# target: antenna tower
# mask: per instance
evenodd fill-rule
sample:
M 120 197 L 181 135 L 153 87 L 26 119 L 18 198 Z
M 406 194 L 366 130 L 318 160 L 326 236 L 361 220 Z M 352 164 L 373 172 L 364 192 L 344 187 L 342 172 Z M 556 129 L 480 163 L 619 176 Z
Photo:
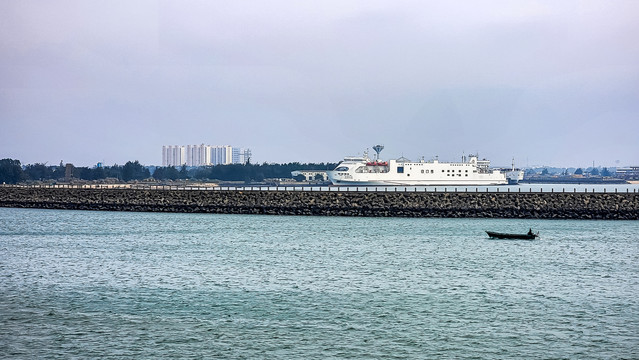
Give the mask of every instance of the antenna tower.
M 245 149 L 243 153 L 244 159 L 244 164 L 250 164 L 251 156 L 252 154 L 250 149 Z

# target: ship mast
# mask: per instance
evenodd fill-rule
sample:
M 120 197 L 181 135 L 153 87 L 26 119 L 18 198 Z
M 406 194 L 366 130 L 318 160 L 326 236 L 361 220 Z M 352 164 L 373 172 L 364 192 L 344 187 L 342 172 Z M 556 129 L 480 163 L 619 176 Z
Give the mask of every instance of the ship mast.
M 375 161 L 378 161 L 379 159 L 380 152 L 384 149 L 384 146 L 379 144 L 374 146 L 373 145 L 373 149 L 376 153 L 375 157 Z

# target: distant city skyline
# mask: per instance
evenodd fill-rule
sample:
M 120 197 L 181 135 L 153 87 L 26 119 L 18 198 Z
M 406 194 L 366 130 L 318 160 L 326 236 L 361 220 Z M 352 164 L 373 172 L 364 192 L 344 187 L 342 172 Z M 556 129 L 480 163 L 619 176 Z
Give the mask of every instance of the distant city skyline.
M 123 164 L 135 160 L 147 165 L 162 165 L 158 150 L 165 144 L 233 144 L 253 150 L 252 163 L 337 162 L 347 155 L 356 155 L 378 143 L 385 144 L 384 158 L 459 160 L 463 155 L 477 152 L 496 166 L 509 166 L 513 157 L 518 166 L 587 167 L 593 165 L 611 167 L 639 165 L 639 24 L 639 0 L 606 1 L 492 0 L 457 2 L 398 0 L 393 2 L 372 0 L 305 2 L 272 0 L 268 2 L 171 0 L 95 1 L 91 0 L 43 1 L 0 1 L 0 158 L 13 158 L 25 163 L 71 163 L 80 166 Z
M 250 150 L 226 145 L 209 145 L 201 144 L 199 145 L 168 145 L 162 146 L 162 166 L 192 166 L 194 167 L 203 166 L 237 164 L 245 164 L 250 156 Z

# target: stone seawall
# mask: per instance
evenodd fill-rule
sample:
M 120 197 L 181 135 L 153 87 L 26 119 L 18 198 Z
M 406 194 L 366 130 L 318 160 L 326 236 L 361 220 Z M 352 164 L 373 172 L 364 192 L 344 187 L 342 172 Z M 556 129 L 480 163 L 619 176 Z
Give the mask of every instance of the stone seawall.
M 173 212 L 189 212 L 243 214 L 304 215 L 391 217 L 475 217 L 500 218 L 606 219 L 639 220 L 639 193 L 459 193 L 403 192 L 245 191 L 105 189 L 75 189 L 0 187 L 0 207 L 89 210 Z

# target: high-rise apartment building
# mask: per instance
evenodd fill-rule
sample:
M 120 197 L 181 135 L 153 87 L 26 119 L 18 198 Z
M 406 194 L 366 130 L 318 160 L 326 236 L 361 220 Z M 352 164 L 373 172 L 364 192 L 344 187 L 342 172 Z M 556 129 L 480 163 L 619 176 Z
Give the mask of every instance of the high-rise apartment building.
M 174 145 L 175 146 L 168 145 L 170 146 L 162 146 L 162 162 L 163 166 L 177 166 L 186 165 L 186 150 L 184 146 L 180 146 Z
M 200 145 L 186 145 L 186 155 L 187 153 L 186 164 L 188 166 L 196 166 L 211 165 L 211 154 L 210 150 L 211 146 L 202 144 Z
M 221 146 L 202 145 L 172 146 L 162 146 L 162 166 L 207 166 L 214 165 L 241 164 L 247 163 L 249 151 L 242 148 L 238 148 L 227 145 Z

